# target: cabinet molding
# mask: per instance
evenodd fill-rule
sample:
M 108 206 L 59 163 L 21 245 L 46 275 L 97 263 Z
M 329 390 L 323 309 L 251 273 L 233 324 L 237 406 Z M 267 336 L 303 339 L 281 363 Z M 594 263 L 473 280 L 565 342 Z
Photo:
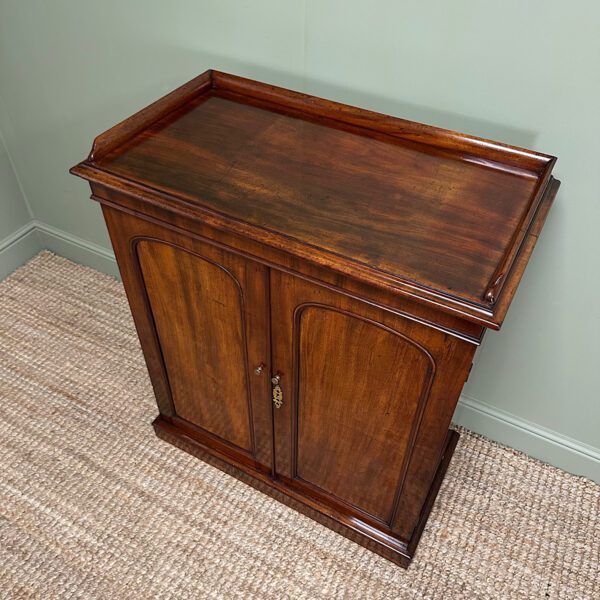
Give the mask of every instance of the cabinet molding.
M 228 268 L 206 257 L 173 243 L 149 237 L 132 238 L 132 249 L 144 282 L 144 286 L 162 351 L 171 390 L 180 400 L 174 403 L 176 413 L 186 420 L 209 431 L 214 435 L 222 435 L 240 449 L 255 454 L 255 445 L 247 351 L 247 329 L 244 296 L 240 282 Z M 194 257 L 198 264 L 184 271 L 189 276 L 199 270 L 206 271 L 198 274 L 205 284 L 218 288 L 222 301 L 202 302 L 200 311 L 194 311 L 195 305 L 182 306 L 177 304 L 177 299 L 188 295 L 185 290 L 177 290 L 177 284 L 194 286 L 196 294 L 202 293 L 201 286 L 189 278 L 179 277 L 175 280 L 161 282 L 160 278 L 166 277 L 166 266 L 177 261 L 176 257 L 167 257 L 164 252 L 144 248 L 149 244 L 163 246 L 176 253 Z M 220 321 L 223 340 L 199 339 L 200 345 L 195 344 L 196 338 L 206 338 L 212 331 L 206 319 Z M 186 312 L 188 317 L 182 323 L 184 332 L 173 326 L 182 319 L 171 310 Z M 176 355 L 183 346 L 188 350 L 185 361 Z M 229 407 L 222 401 L 230 397 L 237 405 Z M 208 352 L 228 353 L 213 359 Z M 201 400 L 212 400 L 215 406 L 204 406 Z M 228 300 L 233 306 L 224 306 Z M 240 420 L 247 424 L 230 422 Z
M 484 331 L 500 328 L 559 185 L 551 176 L 555 157 L 377 114 L 210 70 L 95 139 L 90 155 L 70 171 L 89 180 L 93 198 L 101 203 L 159 407 L 154 429 L 160 437 L 198 456 L 402 566 L 407 566 L 415 551 L 459 435 L 448 427 Z
M 300 376 L 301 369 L 300 362 L 301 356 L 306 356 L 308 351 L 301 352 L 301 319 L 305 310 L 310 308 L 336 313 L 350 319 L 358 320 L 401 341 L 405 345 L 413 348 L 425 362 L 425 373 L 419 380 L 419 392 L 416 397 L 416 404 L 412 414 L 412 423 L 408 430 L 404 444 L 404 457 L 398 470 L 396 486 L 389 486 L 388 495 L 392 500 L 386 515 L 379 516 L 365 512 L 372 518 L 376 518 L 390 528 L 394 522 L 415 436 L 419 426 L 424 406 L 428 398 L 435 374 L 436 365 L 432 356 L 423 346 L 402 333 L 375 321 L 349 311 L 326 305 L 313 302 L 307 302 L 297 306 L 294 312 L 294 330 L 292 341 L 294 354 L 293 417 L 292 466 L 292 478 L 300 481 L 318 491 L 320 487 L 310 482 L 306 477 L 299 474 L 298 461 L 298 444 L 300 379 L 308 379 L 307 386 L 311 385 L 310 378 Z M 344 452 L 337 452 L 350 463 L 346 465 L 348 471 L 354 470 L 353 478 L 355 482 L 361 459 L 365 458 L 366 453 L 364 448 L 346 448 Z M 373 394 L 381 384 L 374 372 L 373 366 L 354 362 L 354 369 L 369 373 L 369 377 L 374 377 L 362 394 L 354 391 L 357 399 L 363 399 L 365 392 Z M 362 486 L 367 497 L 375 495 L 377 489 L 383 487 L 381 482 L 376 478 L 371 483 L 367 482 Z M 388 407 L 386 413 L 400 413 L 398 407 Z M 354 509 L 364 512 L 356 503 L 348 502 Z M 406 429 L 406 424 L 401 421 L 393 426 Z M 322 417 L 318 422 L 328 435 Z M 331 492 L 339 501 L 343 501 L 340 495 Z M 370 406 L 369 410 L 377 410 L 383 407 Z M 406 373 L 406 369 L 398 369 L 397 373 Z M 366 425 L 364 417 L 361 421 L 362 428 Z M 352 400 L 351 395 L 345 401 L 349 404 Z M 392 388 L 389 395 L 390 399 L 394 396 Z M 331 398 L 332 394 L 330 390 L 326 395 Z M 394 445 L 387 450 L 394 452 Z M 332 373 L 331 378 L 341 375 Z M 372 395 L 369 404 L 374 404 Z M 411 376 L 416 375 L 413 369 Z M 345 405 L 346 411 L 351 408 Z M 352 382 L 356 386 L 356 378 Z M 388 374 L 393 376 L 393 371 Z M 351 350 L 356 354 L 357 350 Z

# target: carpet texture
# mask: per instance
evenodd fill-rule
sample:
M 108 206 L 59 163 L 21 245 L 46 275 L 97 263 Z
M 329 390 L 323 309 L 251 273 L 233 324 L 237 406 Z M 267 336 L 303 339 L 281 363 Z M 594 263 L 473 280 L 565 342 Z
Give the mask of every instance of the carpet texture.
M 157 439 L 150 425 L 157 411 L 122 286 L 107 276 L 44 252 L 0 284 L 0 598 L 197 599 L 211 598 L 310 599 L 329 598 L 384 599 L 532 598 L 599 599 L 600 487 L 464 431 L 413 563 L 407 572 L 200 461 Z

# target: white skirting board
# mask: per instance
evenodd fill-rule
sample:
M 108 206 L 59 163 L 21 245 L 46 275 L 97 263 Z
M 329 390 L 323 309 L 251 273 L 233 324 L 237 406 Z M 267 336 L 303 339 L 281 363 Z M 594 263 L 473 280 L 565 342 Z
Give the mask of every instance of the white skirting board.
M 75 262 L 92 268 L 120 279 L 120 275 L 114 253 L 111 249 L 93 243 L 41 222 L 35 221 L 42 243 L 42 247 L 51 251 L 58 255 L 69 259 Z
M 513 448 L 574 474 L 581 475 L 600 483 L 600 449 L 580 442 L 470 397 L 462 396 L 454 416 L 455 423 L 495 441 Z M 0 242 L 0 279 L 4 277 L 44 248 L 73 261 L 90 267 L 118 278 L 118 269 L 113 251 L 38 221 L 33 221 Z
M 30 221 L 9 236 L 0 241 L 0 280 L 3 279 L 16 269 L 38 253 L 44 248 L 39 237 L 37 228 L 34 222 Z
M 600 449 L 583 443 L 514 415 L 470 397 L 462 396 L 454 415 L 455 423 L 495 441 L 521 451 L 529 455 L 574 474 L 581 475 L 600 483 Z

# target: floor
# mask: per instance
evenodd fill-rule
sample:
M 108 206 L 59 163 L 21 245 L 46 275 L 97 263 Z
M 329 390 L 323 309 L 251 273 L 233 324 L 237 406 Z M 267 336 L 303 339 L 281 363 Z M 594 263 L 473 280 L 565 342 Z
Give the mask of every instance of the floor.
M 464 431 L 412 566 L 405 571 L 217 470 L 156 439 L 150 424 L 157 411 L 121 284 L 106 276 L 44 251 L 0 285 L 0 598 L 76 599 L 233 598 L 286 599 L 353 598 L 359 599 L 600 598 L 600 486 Z

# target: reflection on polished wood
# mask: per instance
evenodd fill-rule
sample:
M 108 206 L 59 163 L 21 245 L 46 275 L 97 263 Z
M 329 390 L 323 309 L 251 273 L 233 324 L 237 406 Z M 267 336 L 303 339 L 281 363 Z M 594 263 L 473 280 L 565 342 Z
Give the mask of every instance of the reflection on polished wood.
M 71 170 L 90 181 L 93 196 L 102 206 L 158 402 L 157 434 L 405 567 L 412 558 L 458 437 L 447 428 L 484 331 L 501 326 L 559 185 L 551 176 L 554 157 L 366 111 L 210 70 L 97 138 L 89 157 Z

